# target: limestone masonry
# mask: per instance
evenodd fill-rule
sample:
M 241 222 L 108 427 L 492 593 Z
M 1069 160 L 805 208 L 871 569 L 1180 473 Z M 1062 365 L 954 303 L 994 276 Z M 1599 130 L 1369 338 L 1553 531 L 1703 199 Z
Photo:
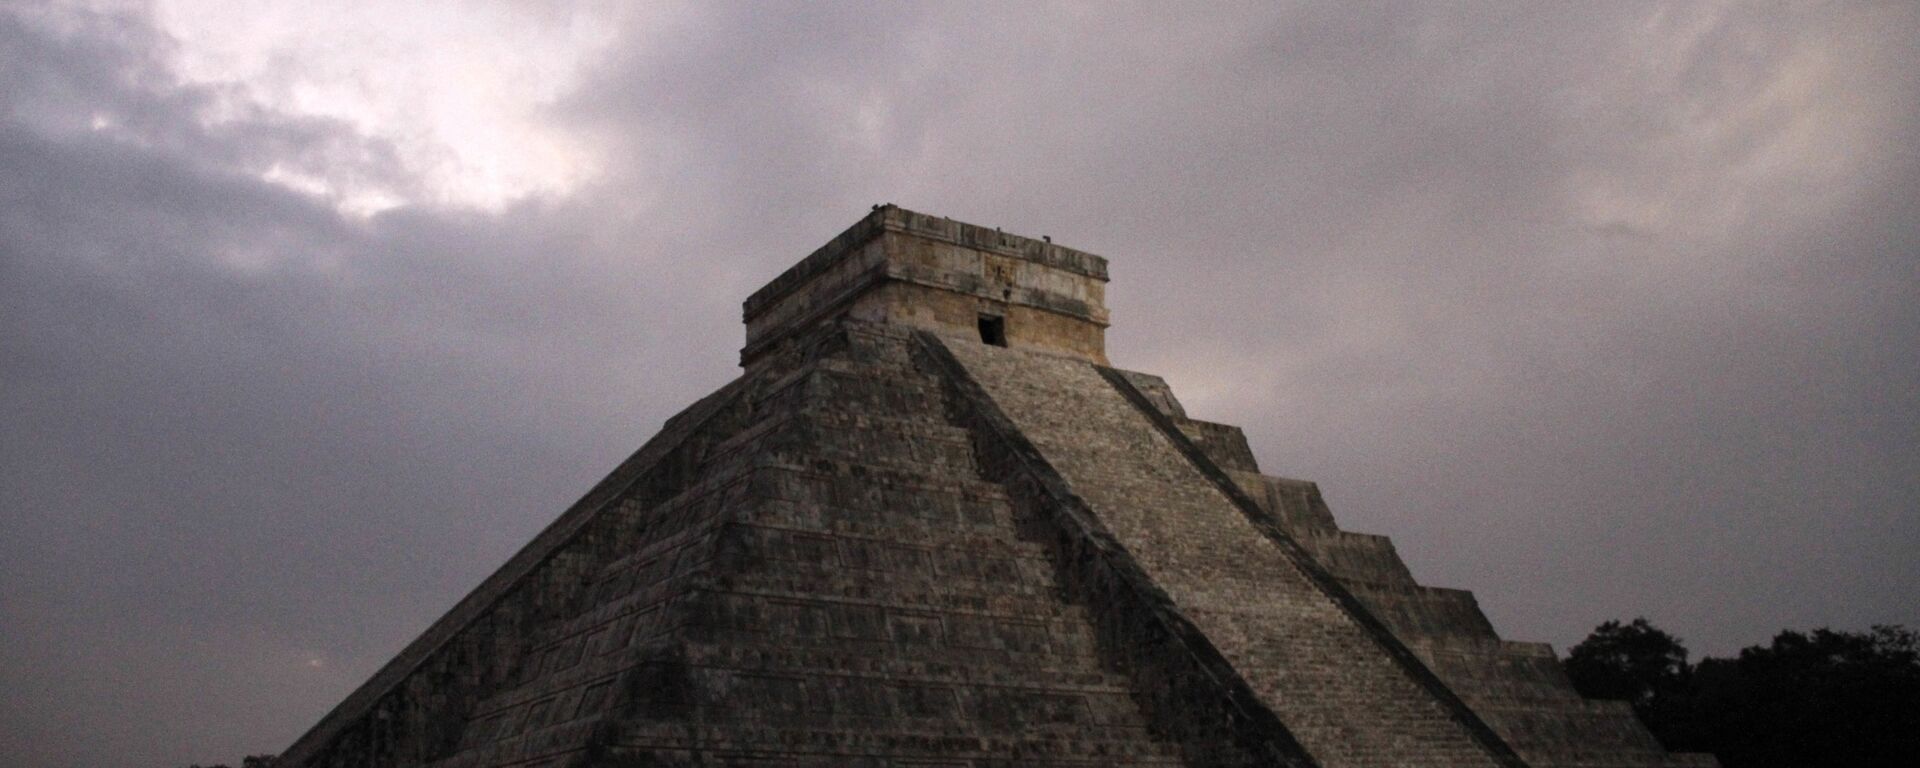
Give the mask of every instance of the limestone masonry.
M 884 205 L 747 299 L 743 375 L 682 413 L 282 754 L 283 768 L 673 766 L 984 768 L 988 766 L 1714 766 L 1710 757 L 1666 754 L 1622 703 L 1580 699 L 1547 646 L 1500 639 L 1468 592 L 1417 584 L 1387 538 L 1340 530 L 1313 483 L 1262 475 L 1239 428 L 1189 418 L 1161 378 L 1106 367 L 1106 261 L 1088 253 Z

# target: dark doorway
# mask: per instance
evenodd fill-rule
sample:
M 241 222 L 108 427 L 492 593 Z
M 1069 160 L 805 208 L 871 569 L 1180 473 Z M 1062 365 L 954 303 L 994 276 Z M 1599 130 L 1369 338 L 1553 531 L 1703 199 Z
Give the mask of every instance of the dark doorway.
M 978 320 L 978 328 L 982 342 L 993 346 L 1007 347 L 1004 318 L 1000 316 L 981 314 Z

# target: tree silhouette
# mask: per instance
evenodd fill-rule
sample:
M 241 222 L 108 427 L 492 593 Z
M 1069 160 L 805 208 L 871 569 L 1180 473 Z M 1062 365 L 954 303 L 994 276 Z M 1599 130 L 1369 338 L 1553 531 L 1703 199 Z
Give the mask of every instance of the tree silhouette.
M 1915 765 L 1920 752 L 1920 635 L 1898 626 L 1878 626 L 1863 634 L 1820 629 L 1807 633 L 1783 631 L 1767 646 L 1750 646 L 1731 659 L 1703 658 L 1697 666 L 1688 666 L 1686 650 L 1677 639 L 1639 618 L 1629 624 L 1609 620 L 1571 650 L 1565 666 L 1577 689 L 1586 697 L 1629 700 L 1648 727 L 1670 750 L 1714 753 L 1726 768 L 1770 768 L 1792 766 L 1906 767 Z
M 1576 689 L 1587 698 L 1621 700 L 1629 702 L 1643 721 L 1663 743 L 1671 744 L 1672 729 L 1680 719 L 1675 710 L 1685 697 L 1691 671 L 1686 649 L 1677 638 L 1653 626 L 1642 616 L 1625 625 L 1616 620 L 1603 623 L 1586 639 L 1572 648 L 1565 663 L 1566 670 Z
M 270 754 L 248 755 L 242 759 L 241 768 L 272 768 L 277 756 Z M 201 766 L 195 763 L 187 768 L 230 768 L 226 763 L 209 766 Z
M 1642 616 L 1625 625 L 1617 621 L 1608 621 L 1597 627 L 1589 637 L 1571 649 L 1565 664 L 1576 688 L 1586 697 L 1629 701 L 1637 706 L 1644 705 L 1660 693 L 1680 689 L 1690 669 L 1687 651 L 1677 638 L 1653 626 Z
M 1821 765 L 1872 766 L 1913 766 L 1920 758 L 1920 645 L 1914 632 L 1897 627 L 1877 627 L 1865 634 L 1818 629 L 1809 634 L 1781 632 L 1768 647 L 1750 646 L 1733 659 L 1704 659 L 1696 671 L 1687 724 L 1680 736 L 1683 745 L 1716 753 L 1729 768 Z

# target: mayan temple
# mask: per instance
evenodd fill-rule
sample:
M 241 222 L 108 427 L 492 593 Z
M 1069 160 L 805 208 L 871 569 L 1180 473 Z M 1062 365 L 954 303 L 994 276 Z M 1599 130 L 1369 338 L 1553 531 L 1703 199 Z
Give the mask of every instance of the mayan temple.
M 1190 418 L 1162 378 L 1109 367 L 1104 348 L 1106 261 L 1085 252 L 884 205 L 745 299 L 742 375 L 689 407 L 283 753 L 281 768 L 671 766 L 983 768 L 987 766 L 1714 766 L 1711 757 L 1666 754 L 1624 704 L 1579 698 L 1548 646 L 1499 638 L 1469 592 L 1418 584 L 1386 537 L 1340 530 L 1314 483 L 1263 475 L 1240 428 Z

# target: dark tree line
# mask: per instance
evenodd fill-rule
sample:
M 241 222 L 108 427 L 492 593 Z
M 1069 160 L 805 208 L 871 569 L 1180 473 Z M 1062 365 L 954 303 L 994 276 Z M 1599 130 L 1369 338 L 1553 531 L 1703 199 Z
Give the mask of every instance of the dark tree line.
M 276 756 L 271 754 L 245 756 L 242 760 L 240 768 L 272 768 Z M 203 767 L 206 768 L 231 768 L 223 763 Z M 204 768 L 195 763 L 187 768 Z
M 1820 629 L 1807 633 L 1783 631 L 1769 645 L 1744 648 L 1733 658 L 1707 658 L 1689 665 L 1687 651 L 1678 639 L 1638 618 L 1629 624 L 1609 620 L 1571 650 L 1564 665 L 1578 690 L 1589 698 L 1627 700 L 1668 750 L 1714 753 L 1726 768 L 1771 768 L 1775 766 L 1920 766 L 1920 634 L 1898 626 L 1877 626 L 1863 634 Z

